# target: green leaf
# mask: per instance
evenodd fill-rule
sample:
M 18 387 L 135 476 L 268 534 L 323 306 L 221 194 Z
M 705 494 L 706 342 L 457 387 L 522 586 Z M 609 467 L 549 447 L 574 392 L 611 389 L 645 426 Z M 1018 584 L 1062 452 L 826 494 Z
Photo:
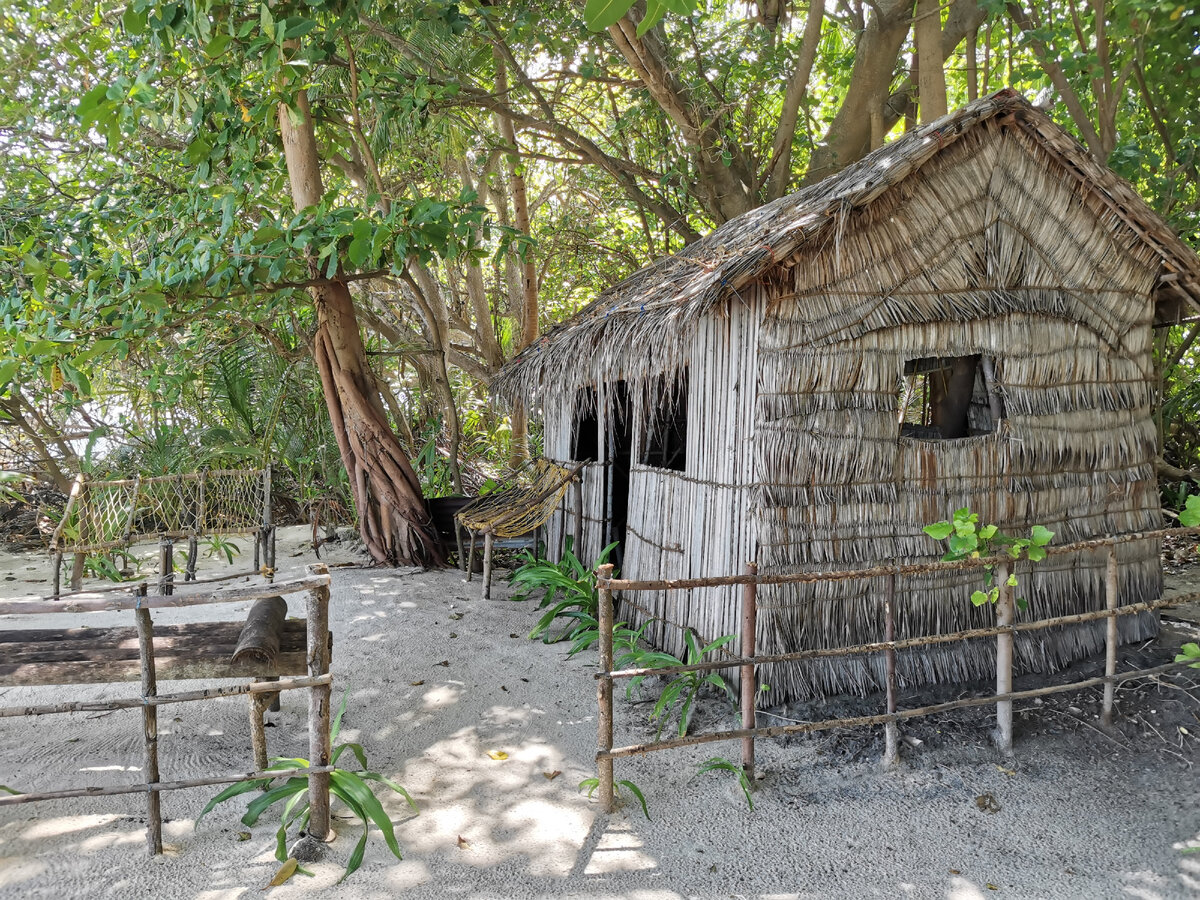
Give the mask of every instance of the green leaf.
M 282 785 L 272 788 L 251 802 L 241 820 L 244 825 L 251 826 L 255 825 L 263 812 L 275 803 L 290 797 L 299 792 L 307 789 L 308 782 L 306 777 L 294 776 Z
M 381 831 L 389 848 L 397 859 L 403 859 L 395 836 L 393 824 L 380 803 L 366 783 L 357 774 L 341 770 L 335 770 L 330 774 L 331 790 L 337 789 L 339 796 L 351 798 Z
M 633 0 L 587 0 L 584 11 L 584 22 L 591 31 L 601 31 L 616 23 L 633 5 Z
M 650 818 L 646 801 L 642 792 L 632 781 L 626 780 L 621 780 L 615 783 L 626 788 L 638 799 L 644 815 L 649 820 Z
M 924 533 L 937 540 L 944 540 L 951 534 L 954 529 L 953 525 L 947 521 L 943 521 L 928 525 L 923 528 Z
M 1007 586 L 1017 586 L 1018 582 L 1017 578 L 1015 574 L 1010 574 L 1006 582 Z
M 1027 551 L 1027 556 L 1030 561 L 1040 561 L 1046 558 L 1047 552 L 1042 546 L 1030 546 Z
M 220 792 L 209 801 L 197 817 L 194 823 L 194 828 L 198 826 L 199 822 L 213 809 L 221 803 L 240 795 L 254 791 L 264 790 L 270 782 L 270 778 L 233 784 L 229 786 Z
M 1182 526 L 1187 527 L 1194 527 L 1200 524 L 1200 495 L 1191 494 L 1186 498 L 1185 507 L 1179 514 L 1179 521 Z
M 1037 524 L 1031 528 L 1031 540 L 1034 545 L 1038 547 L 1042 547 L 1050 543 L 1055 533 L 1050 531 L 1043 526 Z
M 1180 652 L 1175 658 L 1174 662 L 1187 662 L 1190 660 L 1197 660 L 1188 667 L 1200 669 L 1200 644 L 1193 642 L 1182 644 Z
M 975 590 L 971 596 L 971 601 L 974 606 L 978 607 L 987 604 L 989 599 L 987 594 L 979 590 Z
M 646 13 L 642 19 L 638 24 L 636 31 L 636 35 L 640 37 L 644 36 L 655 24 L 661 20 L 667 9 L 663 0 L 646 0 Z

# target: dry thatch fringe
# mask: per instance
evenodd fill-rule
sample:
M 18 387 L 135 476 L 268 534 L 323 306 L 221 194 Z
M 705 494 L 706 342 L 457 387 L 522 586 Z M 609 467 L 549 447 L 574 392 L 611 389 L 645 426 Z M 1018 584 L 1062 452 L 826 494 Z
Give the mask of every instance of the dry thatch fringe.
M 1025 156 L 997 153 L 986 201 L 1001 209 L 1033 202 L 1043 181 L 1067 178 L 1076 186 L 1076 198 L 1041 210 L 1041 228 L 1073 238 L 1072 229 L 1085 210 L 1102 222 L 1102 229 L 1123 253 L 1108 253 L 1098 244 L 1088 245 L 1080 260 L 1140 258 L 1150 270 L 1161 265 L 1179 278 L 1158 290 L 1200 308 L 1200 260 L 1123 180 L 1090 157 L 1082 145 L 1008 88 L 957 111 L 883 147 L 833 177 L 739 217 L 679 253 L 635 273 L 521 353 L 492 383 L 497 395 L 531 399 L 608 379 L 644 377 L 678 369 L 699 318 L 716 305 L 737 299 L 737 292 L 809 242 L 823 240 L 835 250 L 829 263 L 842 269 L 848 260 L 847 238 L 854 233 L 853 217 L 981 125 L 1005 129 L 1026 152 Z M 877 235 L 876 257 L 900 275 L 899 262 L 911 247 L 896 235 L 889 248 L 887 231 Z M 1012 253 L 989 259 L 988 275 L 1013 270 Z M 923 217 L 940 224 L 953 203 L 925 209 Z M 993 291 L 986 304 L 989 316 L 1013 300 Z M 1097 322 L 1110 340 L 1120 341 L 1121 334 Z M 1093 276 L 1103 282 L 1103 266 Z M 1079 295 L 1071 302 L 1088 305 Z M 1096 285 L 1092 279 L 1072 284 Z M 880 283 L 897 285 L 897 277 Z

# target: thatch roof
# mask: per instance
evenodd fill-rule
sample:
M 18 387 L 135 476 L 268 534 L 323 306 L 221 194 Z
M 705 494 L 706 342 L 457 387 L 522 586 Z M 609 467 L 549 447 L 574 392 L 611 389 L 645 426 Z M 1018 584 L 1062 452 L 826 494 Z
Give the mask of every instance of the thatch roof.
M 1011 89 L 1005 89 L 899 138 L 824 181 L 735 218 L 678 253 L 646 267 L 601 294 L 596 300 L 521 352 L 493 381 L 493 390 L 504 397 L 537 399 L 544 394 L 570 390 L 582 384 L 620 377 L 635 378 L 673 368 L 680 363 L 693 326 L 708 310 L 737 298 L 739 291 L 819 236 L 843 228 L 850 212 L 867 206 L 918 170 L 923 164 L 982 122 L 1004 121 L 1034 137 L 1088 193 L 1137 235 L 1162 260 L 1162 273 L 1155 291 L 1160 322 L 1183 316 L 1183 310 L 1200 311 L 1200 257 L 1177 236 L 1128 183 L 1094 159 L 1080 143 Z

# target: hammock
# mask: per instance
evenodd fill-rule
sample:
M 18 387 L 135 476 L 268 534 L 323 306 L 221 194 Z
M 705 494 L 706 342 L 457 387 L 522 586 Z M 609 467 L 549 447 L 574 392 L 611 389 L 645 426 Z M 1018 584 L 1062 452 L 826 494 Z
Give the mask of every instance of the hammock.
M 569 485 L 582 467 L 581 463 L 570 469 L 544 459 L 538 459 L 534 464 L 532 477 L 529 483 L 500 490 L 479 498 L 460 510 L 456 517 L 462 526 L 473 532 L 493 535 L 502 538 L 517 537 L 528 533 L 544 524 L 557 508 Z

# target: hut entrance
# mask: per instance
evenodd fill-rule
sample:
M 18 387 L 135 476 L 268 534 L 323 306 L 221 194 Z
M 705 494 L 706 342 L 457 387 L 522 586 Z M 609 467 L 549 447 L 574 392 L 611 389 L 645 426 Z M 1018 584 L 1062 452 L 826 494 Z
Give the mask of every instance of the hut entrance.
M 633 412 L 627 382 L 617 381 L 609 386 L 609 414 L 607 418 L 606 446 L 608 467 L 608 499 L 609 517 L 607 542 L 618 542 L 611 559 L 618 568 L 622 565 L 628 517 L 630 479 L 633 451 Z
M 972 355 L 957 357 L 930 357 L 906 361 L 899 390 L 898 415 L 901 436 L 931 440 L 960 438 L 994 433 L 1000 420 L 1006 417 L 1003 404 L 996 387 L 995 362 L 991 356 Z

